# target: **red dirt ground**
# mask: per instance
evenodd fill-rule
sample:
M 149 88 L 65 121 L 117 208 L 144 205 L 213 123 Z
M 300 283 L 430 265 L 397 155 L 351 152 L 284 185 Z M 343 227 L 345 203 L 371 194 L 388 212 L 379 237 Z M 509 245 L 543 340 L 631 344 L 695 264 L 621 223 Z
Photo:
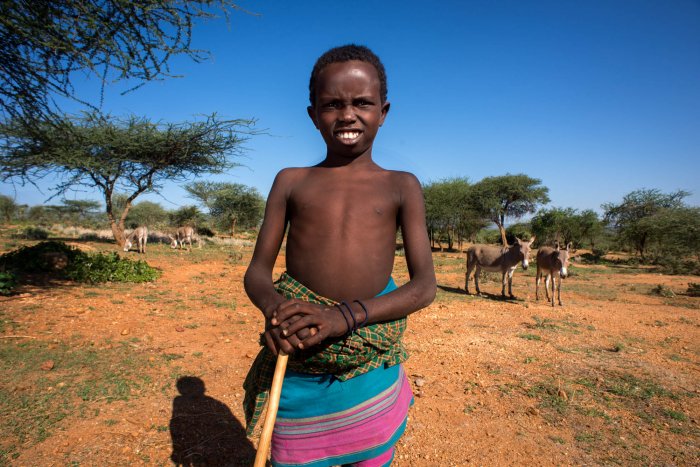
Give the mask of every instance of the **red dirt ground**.
M 439 290 L 435 303 L 410 318 L 405 341 L 412 358 L 406 364 L 416 395 L 406 432 L 397 446 L 395 466 L 524 465 L 700 465 L 700 304 L 700 299 L 682 295 L 690 282 L 700 282 L 697 277 L 667 276 L 620 268 L 575 264 L 563 287 L 564 308 L 535 301 L 533 272 L 516 271 L 513 290 L 519 299 L 504 301 L 493 295 L 465 296 L 463 253 L 435 253 Z M 191 465 L 249 465 L 255 444 L 242 438 L 242 382 L 255 354 L 263 319 L 244 294 L 242 279 L 250 252 L 241 261 L 229 260 L 226 253 L 179 252 L 156 246 L 149 251 L 148 263 L 163 270 L 163 276 L 154 283 L 132 285 L 110 284 L 94 287 L 65 283 L 55 287 L 27 287 L 19 295 L 0 299 L 0 308 L 17 326 L 6 330 L 0 345 L 16 345 L 20 334 L 41 342 L 105 349 L 126 341 L 133 351 L 157 363 L 169 354 L 177 359 L 143 370 L 154 382 L 127 401 L 91 401 L 92 412 L 65 418 L 43 442 L 25 441 L 11 465 L 172 465 L 173 437 L 182 436 Z M 203 382 L 207 391 L 195 404 L 183 405 L 175 381 L 188 375 L 192 384 Z M 659 283 L 670 287 L 678 296 L 669 298 L 648 294 Z M 408 278 L 399 256 L 394 274 L 399 284 Z M 482 281 L 482 292 L 500 293 L 499 283 Z M 275 273 L 284 271 L 281 257 Z

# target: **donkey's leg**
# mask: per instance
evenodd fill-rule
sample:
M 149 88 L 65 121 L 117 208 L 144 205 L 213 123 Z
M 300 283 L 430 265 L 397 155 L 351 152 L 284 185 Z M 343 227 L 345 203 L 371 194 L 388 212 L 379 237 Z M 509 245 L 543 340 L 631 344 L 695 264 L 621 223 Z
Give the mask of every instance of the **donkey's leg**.
M 538 267 L 538 269 L 536 273 L 536 299 L 538 302 L 539 298 L 539 288 L 541 277 L 541 271 Z
M 556 276 L 554 271 L 551 274 L 551 306 L 554 307 L 555 297 L 556 278 L 558 274 Z
M 469 292 L 469 288 L 468 287 L 470 275 L 474 269 L 475 265 L 473 259 L 471 262 L 469 256 L 467 256 L 467 264 L 465 276 L 465 292 L 468 296 Z
M 550 299 L 549 291 L 551 275 L 550 273 L 546 273 L 545 278 L 545 292 L 546 300 L 549 301 Z
M 515 298 L 515 297 L 512 292 L 512 280 L 515 268 L 511 268 L 508 272 L 508 293 L 510 298 Z
M 475 283 L 476 294 L 479 295 L 481 294 L 479 286 L 479 279 L 481 272 L 481 267 L 477 264 L 475 267 L 474 279 Z
M 559 306 L 563 306 L 563 304 L 561 300 L 561 286 L 562 278 L 560 274 L 558 274 L 557 277 L 557 297 Z

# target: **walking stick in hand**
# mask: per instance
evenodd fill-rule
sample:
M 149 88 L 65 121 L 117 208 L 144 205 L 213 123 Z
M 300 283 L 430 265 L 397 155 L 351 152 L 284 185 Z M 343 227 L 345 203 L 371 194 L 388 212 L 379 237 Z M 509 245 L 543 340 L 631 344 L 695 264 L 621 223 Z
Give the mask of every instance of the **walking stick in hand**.
M 270 447 L 272 434 L 278 410 L 282 386 L 288 359 L 288 355 L 281 350 L 278 355 L 272 382 L 268 400 L 268 405 L 261 436 L 259 442 L 255 460 L 254 467 L 265 467 L 268 453 Z

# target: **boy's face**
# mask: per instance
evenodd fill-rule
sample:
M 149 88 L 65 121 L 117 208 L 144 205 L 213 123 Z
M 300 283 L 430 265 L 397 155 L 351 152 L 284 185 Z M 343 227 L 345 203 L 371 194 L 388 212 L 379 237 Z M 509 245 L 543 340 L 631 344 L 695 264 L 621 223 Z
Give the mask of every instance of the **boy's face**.
M 379 128 L 383 123 L 389 109 L 389 102 L 382 103 L 380 97 L 380 82 L 376 69 L 371 64 L 360 61 L 335 62 L 322 69 L 317 78 L 316 104 L 307 108 L 310 117 L 326 142 L 328 154 L 354 158 L 367 153 L 371 154 L 372 145 Z

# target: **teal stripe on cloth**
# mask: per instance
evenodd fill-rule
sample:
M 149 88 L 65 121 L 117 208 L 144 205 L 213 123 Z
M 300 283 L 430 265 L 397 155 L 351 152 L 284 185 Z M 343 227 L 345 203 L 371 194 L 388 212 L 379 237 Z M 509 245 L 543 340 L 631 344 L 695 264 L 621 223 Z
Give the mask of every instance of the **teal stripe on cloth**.
M 293 372 L 289 372 L 285 375 L 277 418 L 278 422 L 283 422 L 287 418 L 299 419 L 320 416 L 343 411 L 358 406 L 372 397 L 368 394 L 377 395 L 390 387 L 398 381 L 400 365 L 395 365 L 390 367 L 377 369 L 343 382 L 331 375 L 313 375 Z

